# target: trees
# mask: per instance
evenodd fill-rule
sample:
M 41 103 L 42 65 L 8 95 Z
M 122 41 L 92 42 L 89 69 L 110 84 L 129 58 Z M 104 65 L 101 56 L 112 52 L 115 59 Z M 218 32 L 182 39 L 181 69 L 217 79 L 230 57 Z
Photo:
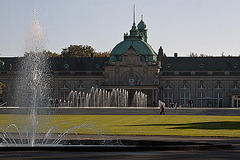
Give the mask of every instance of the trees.
M 63 57 L 110 57 L 110 51 L 100 52 L 96 52 L 94 48 L 88 45 L 70 45 L 69 47 L 65 48 L 63 48 L 63 49 L 60 56 Z
M 43 53 L 44 54 L 48 57 L 57 57 L 60 56 L 56 53 L 49 51 L 44 50 Z M 24 57 L 26 57 L 32 54 L 32 53 L 25 52 L 24 55 Z
M 187 55 L 190 57 L 212 57 L 214 56 L 203 54 L 199 54 L 199 55 L 196 53 L 192 53 L 191 51 L 191 53 Z
M 100 52 L 95 52 L 94 48 L 88 45 L 70 45 L 69 47 L 65 48 L 63 48 L 61 54 L 59 54 L 49 51 L 43 51 L 44 54 L 48 57 L 110 57 L 110 51 Z M 26 52 L 24 55 L 25 57 L 31 54 Z
M 54 53 L 50 51 L 44 51 L 44 55 L 45 53 L 47 57 L 58 57 L 60 56 L 56 53 Z
M 107 51 L 103 52 L 96 52 L 94 53 L 94 57 L 110 57 L 110 51 Z
M 187 56 L 192 57 L 198 57 L 198 54 L 196 53 L 191 53 Z
M 70 45 L 69 47 L 65 48 L 63 48 L 63 49 L 60 56 L 63 57 L 91 57 L 95 52 L 94 48 L 90 47 L 92 46 L 84 45 Z

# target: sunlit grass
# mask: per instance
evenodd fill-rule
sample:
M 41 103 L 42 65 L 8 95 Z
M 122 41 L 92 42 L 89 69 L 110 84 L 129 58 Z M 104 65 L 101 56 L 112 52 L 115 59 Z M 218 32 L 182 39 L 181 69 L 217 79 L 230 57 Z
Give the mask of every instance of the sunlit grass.
M 213 136 L 236 137 L 240 137 L 240 120 L 239 116 L 201 116 L 179 115 L 166 115 L 162 116 L 158 115 L 49 115 L 42 115 L 38 117 L 38 131 L 44 133 L 48 131 L 51 127 L 56 125 L 63 121 L 67 122 L 59 125 L 58 130 L 65 130 L 71 127 L 68 122 L 75 126 L 87 124 L 83 129 L 75 129 L 80 134 L 105 134 L 128 135 L 158 135 L 181 136 Z M 23 115 L 12 115 L 0 114 L 0 125 L 5 127 L 10 124 L 14 123 L 19 129 L 24 125 L 26 125 L 28 129 L 30 123 L 29 116 Z M 14 132 L 13 127 L 10 131 Z M 94 129 L 90 128 L 94 126 Z M 54 132 L 58 132 L 57 130 Z

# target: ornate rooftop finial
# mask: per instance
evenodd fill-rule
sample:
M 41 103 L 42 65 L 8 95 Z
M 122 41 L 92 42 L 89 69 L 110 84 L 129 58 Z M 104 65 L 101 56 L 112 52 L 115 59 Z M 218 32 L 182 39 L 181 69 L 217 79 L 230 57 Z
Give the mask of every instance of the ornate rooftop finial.
M 164 55 L 162 46 L 160 46 L 158 53 L 158 60 L 162 60 L 161 59 Z

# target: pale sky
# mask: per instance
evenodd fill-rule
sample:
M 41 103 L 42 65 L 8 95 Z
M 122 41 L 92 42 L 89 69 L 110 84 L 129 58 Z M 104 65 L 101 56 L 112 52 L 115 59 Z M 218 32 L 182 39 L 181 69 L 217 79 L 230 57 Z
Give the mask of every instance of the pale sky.
M 186 56 L 191 52 L 216 56 L 220 56 L 223 51 L 225 55 L 233 55 L 238 56 L 240 53 L 240 0 L 0 0 L 0 56 L 23 56 L 24 52 L 25 40 L 29 30 L 29 26 L 32 20 L 34 10 L 38 10 L 40 16 L 39 20 L 45 28 L 46 36 L 48 40 L 46 48 L 50 51 L 60 53 L 62 49 L 69 46 L 70 44 L 75 45 L 85 44 L 94 47 L 96 51 L 108 51 L 123 40 L 123 34 L 130 30 L 133 22 L 133 5 L 136 4 L 136 21 L 138 24 L 142 13 L 144 16 L 144 20 L 148 29 L 148 42 L 157 53 L 160 46 L 162 46 L 167 56 L 172 56 L 176 52 L 181 56 Z

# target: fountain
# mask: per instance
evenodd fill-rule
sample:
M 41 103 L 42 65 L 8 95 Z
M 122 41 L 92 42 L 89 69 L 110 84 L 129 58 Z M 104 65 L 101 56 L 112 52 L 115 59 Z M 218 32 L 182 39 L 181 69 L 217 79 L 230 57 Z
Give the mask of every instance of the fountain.
M 38 133 L 39 125 L 39 121 L 38 117 L 44 115 L 47 110 L 45 106 L 49 106 L 49 100 L 50 98 L 49 91 L 51 79 L 50 77 L 48 63 L 46 54 L 43 52 L 47 49 L 45 47 L 46 39 L 44 35 L 43 28 L 39 23 L 37 11 L 34 11 L 34 16 L 31 25 L 30 32 L 26 40 L 26 45 L 25 54 L 20 63 L 18 72 L 16 74 L 14 98 L 14 106 L 19 106 L 20 108 L 28 110 L 25 116 L 28 117 L 28 124 L 24 124 L 20 130 L 15 124 L 11 124 L 6 127 L 0 124 L 0 145 L 2 150 L 5 147 L 31 147 L 35 148 L 41 146 L 45 146 L 49 147 L 67 145 L 74 143 L 78 145 L 84 141 L 79 142 L 79 135 L 77 134 L 77 130 L 82 129 L 86 130 L 86 129 L 90 130 L 94 134 L 105 134 L 97 125 L 90 123 L 74 126 L 69 121 L 63 121 L 56 125 L 51 127 L 46 133 Z M 127 97 L 128 93 L 126 90 L 118 89 L 114 89 L 111 93 L 105 90 L 91 88 L 90 93 L 83 93 L 71 92 L 74 100 L 70 105 L 81 106 L 98 106 L 100 107 L 113 105 L 120 106 L 127 106 Z M 73 143 L 66 139 L 68 135 L 75 135 Z M 111 141 L 104 140 L 97 142 L 99 144 L 107 144 Z M 68 128 L 64 130 L 59 129 L 61 125 L 68 125 Z M 111 143 L 120 144 L 118 140 L 114 142 L 112 140 Z M 122 102 L 120 97 L 124 97 Z M 113 100 L 108 99 L 112 96 Z
M 51 80 L 49 74 L 47 59 L 46 55 L 44 54 L 45 46 L 45 37 L 43 33 L 43 28 L 40 24 L 37 16 L 37 12 L 35 10 L 33 19 L 31 26 L 30 33 L 26 41 L 26 51 L 25 55 L 21 60 L 19 71 L 16 76 L 16 87 L 14 95 L 15 99 L 15 105 L 25 109 L 26 107 L 29 111 L 29 125 L 23 125 L 21 131 L 15 124 L 11 124 L 6 127 L 0 125 L 0 147 L 1 151 L 54 151 L 120 151 L 165 150 L 171 148 L 181 150 L 183 147 L 181 143 L 170 144 L 162 142 L 158 142 L 122 140 L 107 140 L 103 139 L 97 140 L 91 140 L 79 141 L 80 137 L 77 133 L 77 129 L 88 129 L 96 134 L 94 135 L 105 134 L 97 125 L 90 123 L 74 126 L 69 121 L 63 121 L 58 124 L 53 126 L 45 133 L 38 133 L 37 130 L 39 126 L 38 121 L 38 116 L 44 115 L 44 108 L 48 106 L 50 95 L 48 95 L 49 84 Z M 69 96 L 69 106 L 80 107 L 93 107 L 91 106 L 102 107 L 107 106 L 124 107 L 128 107 L 128 91 L 121 89 L 114 89 L 110 92 L 103 89 L 96 89 L 92 88 L 89 93 L 72 91 Z M 141 92 L 136 92 L 134 96 L 132 104 L 137 107 L 146 106 L 147 96 Z M 64 130 L 59 129 L 61 125 L 69 125 L 68 129 Z M 69 140 L 65 137 L 74 135 L 75 137 Z M 197 146 L 193 142 L 191 146 Z
M 129 100 L 128 91 L 124 89 L 121 89 L 117 88 L 110 91 L 108 91 L 104 89 L 100 89 L 94 88 L 92 87 L 89 93 L 83 92 L 72 91 L 69 93 L 68 100 L 68 107 L 127 107 L 130 105 L 128 104 Z M 136 91 L 130 106 L 135 107 L 143 107 L 147 106 L 147 95 L 140 91 Z
M 30 122 L 29 145 L 34 146 L 35 144 L 36 129 L 37 123 L 37 112 L 44 112 L 41 107 L 48 106 L 48 98 L 50 78 L 46 54 L 44 54 L 46 40 L 43 30 L 43 28 L 40 23 L 38 19 L 38 15 L 37 11 L 34 11 L 34 16 L 32 22 L 30 26 L 30 30 L 29 34 L 26 39 L 25 54 L 21 61 L 19 65 L 19 69 L 17 73 L 15 82 L 14 99 L 15 106 L 24 107 L 28 107 L 30 114 Z
M 147 95 L 142 92 L 138 91 L 136 91 L 133 98 L 133 103 L 132 101 L 134 107 L 135 106 L 140 107 L 147 106 Z
M 128 107 L 128 91 L 124 89 L 121 89 L 117 88 L 110 91 L 103 89 L 97 89 L 92 87 L 89 93 L 83 92 L 72 91 L 69 93 L 68 100 L 68 107 Z

